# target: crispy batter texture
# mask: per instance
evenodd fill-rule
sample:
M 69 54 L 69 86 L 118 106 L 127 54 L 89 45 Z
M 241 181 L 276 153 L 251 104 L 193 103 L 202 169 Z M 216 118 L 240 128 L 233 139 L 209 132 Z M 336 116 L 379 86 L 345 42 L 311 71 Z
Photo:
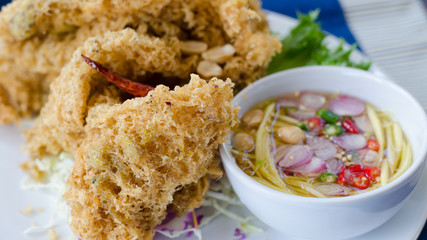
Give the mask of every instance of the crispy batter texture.
M 4 93 L 0 95 L 0 123 L 11 121 L 17 117 L 30 117 L 37 113 L 43 105 L 49 91 L 48 84 L 57 78 L 61 70 L 69 61 L 74 51 L 90 38 L 96 36 L 103 36 L 110 31 L 119 31 L 127 27 L 132 28 L 137 32 L 162 41 L 172 41 L 176 43 L 187 40 L 200 40 L 208 43 L 209 47 L 231 43 L 236 47 L 236 55 L 222 66 L 224 70 L 222 78 L 231 77 L 235 83 L 237 90 L 264 75 L 268 63 L 275 52 L 280 50 L 280 43 L 276 37 L 270 35 L 265 17 L 261 11 L 259 2 L 255 0 L 193 0 L 189 1 L 175 0 L 150 0 L 134 1 L 112 0 L 15 0 L 10 4 L 4 7 L 0 14 L 0 39 L 2 46 L 0 50 L 0 72 L 4 77 L 0 78 L 0 85 Z M 176 57 L 186 64 L 178 75 L 187 76 L 191 72 L 195 72 L 197 64 L 201 59 L 200 55 L 183 55 L 178 52 Z M 149 77 L 152 71 L 141 67 L 138 73 L 140 77 Z M 123 49 L 128 58 L 134 59 L 142 56 L 128 56 L 135 52 L 133 48 Z M 157 57 L 153 53 L 142 57 L 149 58 Z M 161 74 L 168 76 L 166 71 Z
M 117 0 L 16 0 L 0 12 L 0 28 L 5 34 L 1 35 L 2 47 L 0 51 L 0 73 L 8 74 L 8 80 L 0 79 L 0 110 L 5 122 L 34 114 L 44 105 L 32 128 L 26 131 L 27 143 L 26 148 L 30 156 L 24 167 L 35 179 L 43 178 L 34 163 L 35 159 L 65 151 L 73 153 L 75 160 L 74 170 L 67 183 L 66 199 L 72 210 L 72 226 L 74 233 L 83 239 L 152 239 L 154 227 L 162 222 L 168 208 L 180 215 L 201 205 L 203 196 L 208 189 L 210 179 L 222 176 L 215 155 L 218 145 L 226 140 L 231 129 L 237 122 L 237 110 L 232 106 L 233 84 L 238 90 L 262 76 L 271 58 L 280 48 L 280 41 L 270 34 L 258 1 L 254 0 L 158 0 L 127 1 Z M 236 49 L 235 55 L 221 66 L 223 71 L 221 78 L 232 77 L 234 84 L 229 80 L 223 81 L 215 78 L 207 82 L 194 75 L 188 78 L 202 59 L 200 54 L 183 54 L 179 46 L 186 40 L 204 41 L 211 47 L 231 43 Z M 176 87 L 172 90 L 160 84 L 148 96 L 124 101 L 124 93 L 108 82 L 81 59 L 81 53 L 123 76 L 133 80 L 156 85 L 161 83 Z
M 81 57 L 82 53 L 120 74 L 136 80 L 140 74 L 149 71 L 153 73 L 160 73 L 164 76 L 172 76 L 180 78 L 187 78 L 190 73 L 187 63 L 181 59 L 178 43 L 172 38 L 159 39 L 145 34 L 139 34 L 133 30 L 128 28 L 117 32 L 109 32 L 102 37 L 92 38 L 76 51 L 70 63 L 65 66 L 59 76 L 51 85 L 51 93 L 47 102 L 36 121 L 33 127 L 26 132 L 27 142 L 27 149 L 33 159 L 42 157 L 46 155 L 57 155 L 62 151 L 74 153 L 86 135 L 84 128 L 87 122 L 87 115 L 90 108 L 102 103 L 108 103 L 112 104 L 121 102 L 119 89 L 109 84 L 102 76 L 88 66 Z
M 1 108 L 0 117 L 0 122 L 6 123 L 14 121 L 17 121 L 18 117 L 16 114 L 16 113 L 13 108 L 8 101 L 7 98 L 6 92 L 0 86 L 0 110 Z
M 165 218 L 169 204 L 179 214 L 201 205 L 202 195 L 208 190 L 210 178 L 218 178 L 221 174 L 215 154 L 219 145 L 227 140 L 229 131 L 237 124 L 237 112 L 232 103 L 232 84 L 230 80 L 225 81 L 214 79 L 207 82 L 192 74 L 190 83 L 182 87 L 176 87 L 172 92 L 167 87 L 160 85 L 146 97 L 128 100 L 121 104 L 100 104 L 90 109 L 85 128 L 87 135 L 77 151 L 74 169 L 68 180 L 65 198 L 71 207 L 73 231 L 83 239 L 153 239 L 153 229 Z
M 135 79 L 146 70 L 180 78 L 189 71 L 184 69 L 187 64 L 181 61 L 179 47 L 173 39 L 159 39 L 146 34 L 139 34 L 130 28 L 115 32 L 109 32 L 102 37 L 92 38 L 75 52 L 72 59 L 51 86 L 51 93 L 47 102 L 32 128 L 27 131 L 27 147 L 32 155 L 24 167 L 33 177 L 41 179 L 40 173 L 35 166 L 33 159 L 49 155 L 56 155 L 63 151 L 73 152 L 76 160 L 72 175 L 69 179 L 66 197 L 73 214 L 73 228 L 76 234 L 86 239 L 151 239 L 153 235 L 152 229 L 165 217 L 167 207 L 180 215 L 202 204 L 202 198 L 209 187 L 209 179 L 221 176 L 214 154 L 219 144 L 225 141 L 231 128 L 236 125 L 237 111 L 232 105 L 232 81 L 211 80 L 208 84 L 194 74 L 190 83 L 171 91 L 165 86 L 159 86 L 145 98 L 135 98 L 122 103 L 121 92 L 85 63 L 80 55 L 84 54 L 100 62 L 109 68 L 123 75 Z

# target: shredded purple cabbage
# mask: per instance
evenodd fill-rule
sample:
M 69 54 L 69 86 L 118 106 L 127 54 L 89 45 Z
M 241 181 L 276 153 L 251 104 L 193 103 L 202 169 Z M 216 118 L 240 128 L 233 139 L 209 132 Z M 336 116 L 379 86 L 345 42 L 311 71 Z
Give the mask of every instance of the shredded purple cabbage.
M 197 223 L 201 224 L 199 223 L 201 223 L 204 216 L 205 215 L 201 215 L 197 216 Z
M 187 215 L 187 217 L 185 221 L 185 228 L 182 230 L 185 230 L 189 228 L 190 224 L 191 222 L 192 224 L 192 212 L 189 212 Z M 186 236 L 187 238 L 192 236 L 193 234 L 193 232 L 191 231 L 189 232 L 188 232 Z M 194 222 L 192 225 L 194 226 Z
M 234 234 L 235 237 L 238 237 L 233 240 L 242 240 L 246 239 L 246 234 L 242 232 L 239 228 L 236 228 Z
M 183 230 L 185 230 L 189 228 L 190 224 L 192 224 L 192 212 L 189 212 L 187 215 L 187 217 L 185 221 L 184 220 L 185 226 Z
M 165 224 L 172 220 L 176 217 L 176 214 L 173 212 L 168 211 L 166 216 L 164 220 L 163 218 L 162 224 Z

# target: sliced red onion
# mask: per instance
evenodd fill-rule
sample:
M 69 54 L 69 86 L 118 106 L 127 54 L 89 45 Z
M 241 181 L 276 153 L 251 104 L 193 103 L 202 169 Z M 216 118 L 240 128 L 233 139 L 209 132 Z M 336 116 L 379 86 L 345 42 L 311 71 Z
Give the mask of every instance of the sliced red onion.
M 314 153 L 314 155 L 323 160 L 326 160 L 334 157 L 337 151 L 337 149 L 335 145 L 329 140 L 325 138 L 319 137 L 313 137 L 311 138 L 307 138 L 307 143 L 310 148 Z
M 277 164 L 285 155 L 286 155 L 289 150 L 289 148 L 293 145 L 279 145 L 281 146 L 276 146 L 276 147 L 271 149 L 271 154 L 274 155 L 274 158 Z
M 327 171 L 332 173 L 337 174 L 340 172 L 341 172 L 343 166 L 344 166 L 343 162 L 337 159 L 333 158 L 326 160 L 325 161 L 327 169 Z
M 307 176 L 311 177 L 313 176 L 317 176 L 322 173 L 325 172 L 326 168 L 326 166 L 325 161 L 320 159 L 321 158 L 313 157 L 309 163 L 302 166 L 290 169 L 288 169 L 288 171 Z
M 362 115 L 353 117 L 353 119 L 355 122 L 358 128 L 364 132 L 373 133 L 374 131 L 370 121 L 367 115 L 365 114 Z
M 365 103 L 360 100 L 356 98 L 344 95 L 342 95 L 337 98 L 330 101 L 328 105 L 328 108 L 334 113 L 341 116 L 347 115 L 350 116 L 354 116 L 362 114 L 365 110 Z
M 312 110 L 316 110 L 315 111 L 320 109 L 325 105 L 326 101 L 326 97 L 319 93 L 309 92 L 302 92 L 300 95 L 300 103 L 305 107 Z
M 361 161 L 364 166 L 378 166 L 379 156 L 378 152 L 368 149 L 363 149 L 358 151 L 359 157 Z
M 315 116 L 316 116 L 316 112 L 314 111 L 303 110 L 299 110 L 289 109 L 286 114 L 301 121 L 307 120 Z
M 346 135 L 337 136 L 333 138 L 333 141 L 338 145 L 346 150 L 357 150 L 365 147 L 367 142 L 365 137 L 361 134 L 344 134 Z
M 281 97 L 277 99 L 277 104 L 281 107 L 294 107 L 298 108 L 299 104 L 298 104 L 297 100 L 285 97 Z
M 315 189 L 327 196 L 349 196 L 349 193 L 348 188 L 335 183 L 317 183 L 319 184 L 315 184 Z
M 277 163 L 279 167 L 286 168 L 295 168 L 303 165 L 307 163 L 311 160 L 313 156 L 313 152 L 311 152 L 308 146 L 304 145 L 295 145 L 283 150 L 279 149 L 283 146 L 280 146 L 277 150 L 275 157 Z

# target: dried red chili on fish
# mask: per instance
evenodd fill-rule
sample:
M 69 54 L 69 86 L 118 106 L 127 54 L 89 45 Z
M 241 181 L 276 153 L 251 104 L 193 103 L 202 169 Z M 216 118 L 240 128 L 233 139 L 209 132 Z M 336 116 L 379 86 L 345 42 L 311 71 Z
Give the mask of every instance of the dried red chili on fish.
M 149 91 L 153 90 L 155 88 L 151 86 L 132 81 L 123 77 L 119 75 L 113 71 L 108 69 L 99 63 L 89 58 L 82 54 L 81 56 L 88 65 L 97 71 L 107 79 L 107 81 L 111 82 L 112 83 L 119 88 L 131 94 L 136 97 L 143 97 L 147 95 Z

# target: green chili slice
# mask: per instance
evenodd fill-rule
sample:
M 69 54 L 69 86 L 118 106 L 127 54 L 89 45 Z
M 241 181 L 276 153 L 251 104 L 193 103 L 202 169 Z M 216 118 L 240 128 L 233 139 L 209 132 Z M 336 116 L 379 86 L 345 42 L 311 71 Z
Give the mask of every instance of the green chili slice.
M 343 129 L 340 127 L 336 125 L 332 124 L 327 124 L 324 128 L 323 130 L 324 134 L 330 136 L 334 136 L 341 135 L 343 133 Z
M 322 109 L 318 111 L 317 114 L 319 116 L 325 121 L 328 123 L 335 123 L 340 120 L 340 117 L 337 115 L 326 109 Z
M 309 130 L 306 124 L 302 122 L 300 122 L 295 125 L 297 126 L 304 131 L 308 132 L 307 131 Z
M 337 176 L 335 174 L 328 172 L 324 173 L 318 178 L 318 181 L 323 182 L 331 183 L 335 183 L 337 180 Z

